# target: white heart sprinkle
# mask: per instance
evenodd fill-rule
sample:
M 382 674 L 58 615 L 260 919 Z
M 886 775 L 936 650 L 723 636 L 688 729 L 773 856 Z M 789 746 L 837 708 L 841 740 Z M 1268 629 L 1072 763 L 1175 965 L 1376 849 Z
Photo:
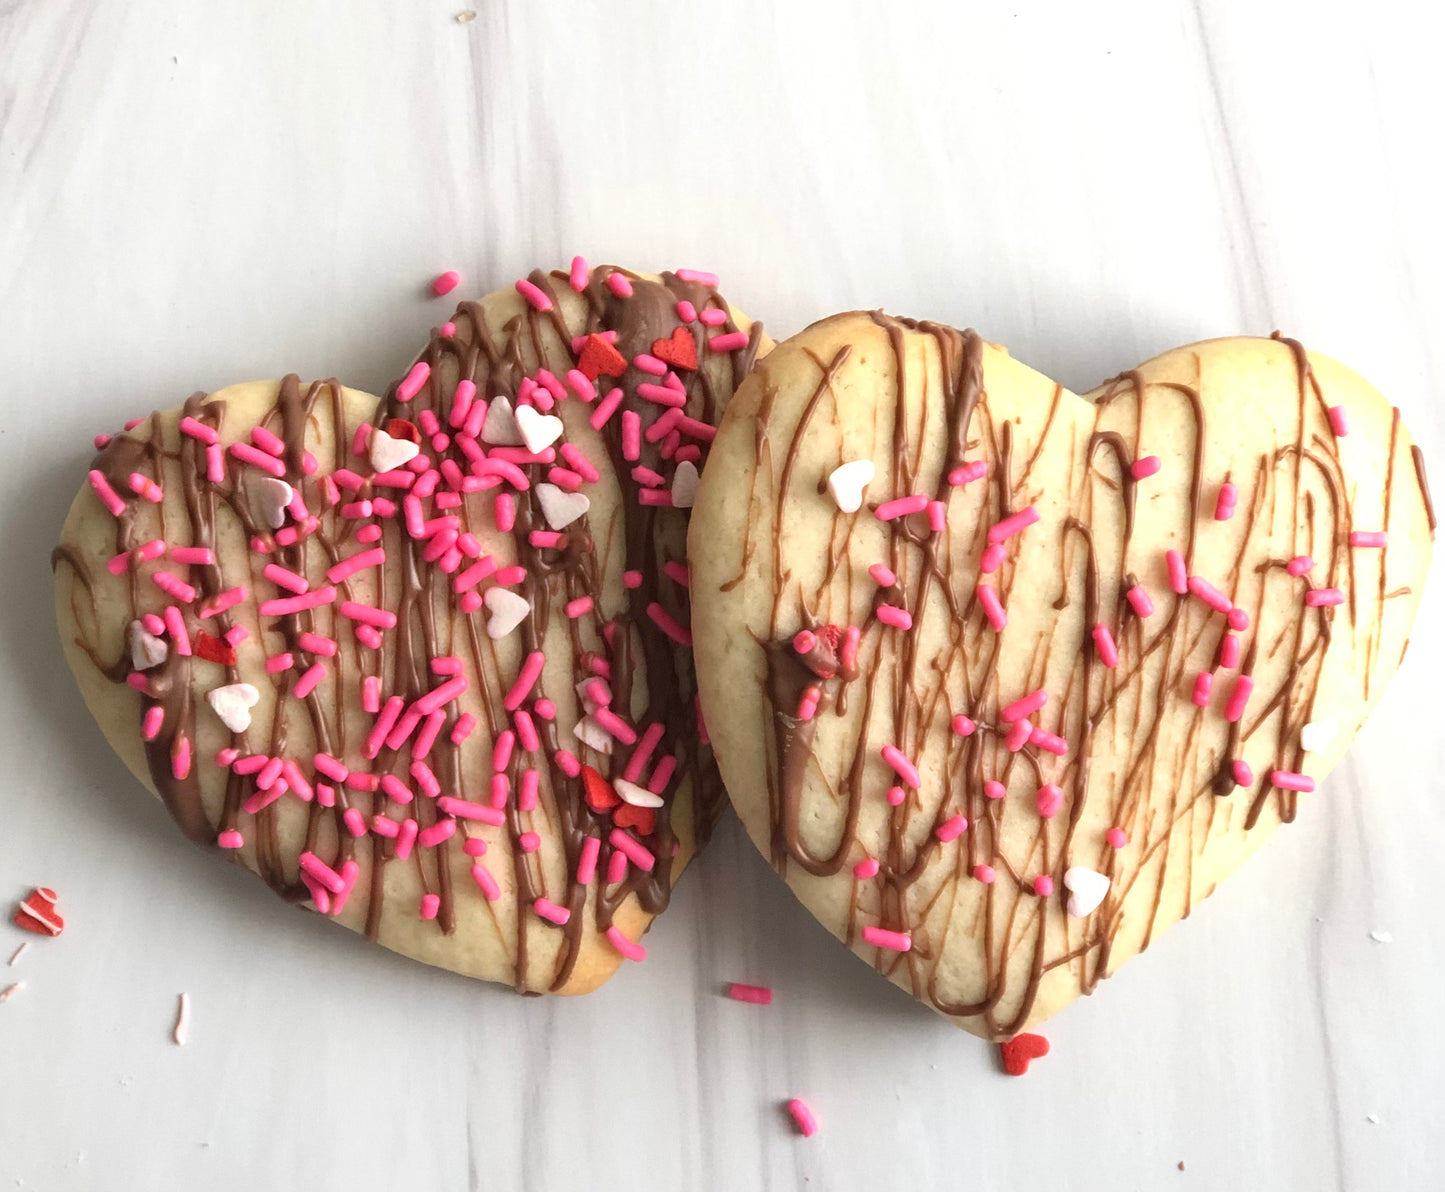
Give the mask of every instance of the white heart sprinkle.
M 590 500 L 585 494 L 568 492 L 550 483 L 539 483 L 534 488 L 545 519 L 552 530 L 560 530 L 590 510 Z
M 578 721 L 573 730 L 575 736 L 581 741 L 595 751 L 611 755 L 613 748 L 613 738 L 588 716 Z
M 148 670 L 164 662 L 168 655 L 168 646 L 162 639 L 146 631 L 139 620 L 130 623 L 130 652 L 133 669 L 140 671 Z
M 1085 867 L 1075 866 L 1065 870 L 1063 881 L 1070 894 L 1067 904 L 1068 914 L 1078 917 L 1086 917 L 1098 907 L 1108 892 L 1111 882 L 1107 876 Z
M 371 438 L 369 456 L 372 467 L 378 473 L 388 472 L 404 466 L 420 453 L 420 445 L 404 438 L 394 438 L 381 429 L 373 429 Z
M 513 631 L 530 611 L 530 604 L 525 598 L 506 588 L 493 587 L 484 594 L 483 601 L 491 615 L 487 625 L 488 636 L 494 640 L 500 639 Z
M 522 446 L 524 441 L 510 401 L 504 394 L 491 399 L 481 431 L 480 436 L 483 441 L 493 446 Z
M 665 801 L 660 796 L 636 784 L 621 778 L 613 779 L 612 784 L 617 794 L 627 803 L 634 806 L 649 808 L 661 807 Z
M 553 444 L 563 433 L 563 424 L 560 418 L 553 415 L 545 415 L 530 406 L 522 406 L 516 410 L 514 417 L 518 431 L 528 451 L 537 454 Z
M 875 466 L 872 460 L 860 459 L 844 463 L 830 473 L 827 481 L 828 491 L 841 512 L 852 513 L 861 508 L 864 490 L 875 476 Z
M 1318 752 L 1326 748 L 1337 734 L 1339 725 L 1335 719 L 1331 718 L 1308 723 L 1301 729 L 1300 742 L 1303 749 L 1307 752 Z
M 698 469 L 691 461 L 685 460 L 677 465 L 674 473 L 671 491 L 673 508 L 689 508 L 693 506 L 699 481 Z
M 294 495 L 292 486 L 282 479 L 266 476 L 251 481 L 251 488 L 255 495 L 256 503 L 261 520 L 272 529 L 279 529 L 284 523 L 288 507 Z
M 216 688 L 206 693 L 206 698 L 221 721 L 234 732 L 245 731 L 251 724 L 251 709 L 259 701 L 259 693 L 256 687 L 248 683 L 237 683 Z

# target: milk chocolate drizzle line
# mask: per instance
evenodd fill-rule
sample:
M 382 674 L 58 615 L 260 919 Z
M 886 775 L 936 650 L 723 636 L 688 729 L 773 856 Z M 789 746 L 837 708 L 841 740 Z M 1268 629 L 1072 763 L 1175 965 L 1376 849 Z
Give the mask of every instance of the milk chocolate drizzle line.
M 995 674 L 1001 635 L 991 632 L 972 594 L 976 563 L 943 570 L 938 557 L 948 547 L 916 517 L 885 522 L 890 542 L 882 557 L 894 573 L 916 630 L 890 637 L 868 613 L 855 672 L 845 675 L 823 644 L 802 656 L 792 648 L 790 632 L 825 619 L 833 568 L 811 597 L 784 584 L 781 546 L 774 555 L 772 638 L 763 643 L 774 760 L 768 774 L 774 864 L 826 877 L 866 855 L 855 838 L 863 799 L 882 798 L 883 782 L 863 769 L 883 743 L 922 749 L 937 702 L 978 722 L 976 734 L 950 743 L 941 819 L 960 809 L 972 824 L 941 878 L 932 864 L 945 852 L 931 832 L 908 831 L 918 795 L 889 812 L 885 844 L 878 850 L 877 905 L 861 908 L 862 884 L 854 882 L 846 939 L 854 941 L 859 918 L 913 934 L 913 949 L 902 958 L 877 951 L 879 969 L 904 972 L 914 994 L 954 1017 L 980 1017 L 989 1036 L 1008 1039 L 1026 1022 L 1046 973 L 1061 965 L 1078 965 L 1086 992 L 1108 975 L 1110 951 L 1124 925 L 1123 902 L 1138 879 L 1154 883 L 1145 947 L 1162 907 L 1175 825 L 1190 822 L 1184 914 L 1193 900 L 1194 817 L 1212 826 L 1214 810 L 1236 788 L 1231 765 L 1243 742 L 1272 723 L 1277 768 L 1298 771 L 1304 758 L 1298 732 L 1310 719 L 1334 619 L 1342 611 L 1355 633 L 1356 608 L 1302 610 L 1291 629 L 1292 662 L 1275 691 L 1257 691 L 1249 713 L 1237 724 L 1200 709 L 1178 745 L 1160 738 L 1164 715 L 1176 716 L 1199 666 L 1195 649 L 1207 633 L 1216 650 L 1224 619 L 1153 581 L 1156 614 L 1140 620 L 1123 598 L 1138 569 L 1160 574 L 1163 549 L 1134 544 L 1135 484 L 1129 465 L 1141 452 L 1146 405 L 1172 396 L 1194 423 L 1183 553 L 1191 574 L 1206 477 L 1204 382 L 1147 381 L 1135 370 L 1103 386 L 1086 450 L 1082 498 L 1060 526 L 1027 531 L 1055 535 L 1064 565 L 1058 610 L 1068 606 L 1070 538 L 1083 550 L 1083 618 L 1061 618 L 1032 651 L 1043 667 L 1054 653 L 1054 633 L 1082 631 L 1078 641 L 1061 647 L 1073 660 L 1065 679 L 1049 682 L 1049 712 L 1070 750 L 1057 759 L 1027 746 L 1014 758 L 1001 749 L 998 709 L 1044 680 L 1039 669 L 1021 691 L 999 691 Z M 1011 422 L 995 429 L 983 385 L 982 342 L 976 333 L 874 314 L 893 351 L 896 385 L 890 476 L 880 471 L 879 500 L 912 492 L 927 444 L 910 445 L 908 420 L 909 333 L 924 332 L 938 348 L 947 434 L 933 499 L 950 502 L 951 537 L 970 498 L 950 489 L 946 478 L 972 444 L 984 445 L 992 473 L 968 558 L 976 559 L 983 528 L 1010 512 L 1053 428 L 1060 390 L 1024 469 L 1013 475 Z M 1313 538 L 1318 508 L 1305 468 L 1321 478 L 1328 501 L 1327 533 L 1311 545 L 1319 574 L 1338 587 L 1351 560 L 1341 545 L 1351 512 L 1332 436 L 1310 433 L 1327 424 L 1327 405 L 1302 346 L 1283 339 L 1295 360 L 1300 394 L 1295 443 L 1261 456 L 1257 473 L 1238 482 L 1249 516 L 1225 592 L 1245 581 L 1240 569 L 1254 524 L 1270 525 L 1274 508 L 1295 509 L 1296 554 L 1302 528 Z M 834 768 L 813 756 L 816 732 L 854 680 L 865 684 L 861 730 L 841 764 L 842 826 L 835 846 L 820 856 L 803 839 L 802 825 L 819 795 L 807 786 Z M 953 1001 L 938 988 L 938 967 L 953 913 L 949 893 L 979 862 L 995 867 L 999 878 L 982 893 L 984 979 L 976 997 Z M 1010 856 L 999 847 L 1002 817 L 1021 815 L 1015 787 L 1007 800 L 983 797 L 984 778 L 1004 781 L 1019 761 L 1066 788 L 1065 814 L 1038 822 L 1030 843 Z M 1106 751 L 1127 760 L 1108 791 L 1110 822 L 1125 827 L 1133 844 L 1128 854 L 1104 847 L 1085 856 L 1075 834 L 1089 798 L 1095 733 L 1108 716 L 1116 742 Z M 925 675 L 916 656 L 917 627 L 936 581 L 948 599 L 951 644 Z M 1097 869 L 1111 877 L 1111 895 L 1087 919 L 1067 918 L 1062 873 L 1072 863 Z M 820 380 L 782 453 L 782 476 L 789 477 L 807 443 L 813 409 L 833 385 L 842 358 L 818 364 Z M 1117 573 L 1101 577 L 1093 512 L 1101 494 L 1120 505 Z M 1294 818 L 1297 799 L 1260 773 L 1245 796 L 1250 827 L 1273 797 L 1282 821 Z M 1261 625 L 1265 593 L 1260 586 L 1240 674 L 1254 675 L 1262 641 L 1278 627 Z M 1118 669 L 1098 665 L 1088 629 L 1105 622 L 1121 645 Z M 1133 438 L 1098 425 L 1113 402 L 1134 400 Z M 1150 804 L 1171 773 L 1198 774 L 1206 774 L 1199 788 L 1175 790 L 1163 808 Z M 870 727 L 878 682 L 894 693 L 885 725 Z M 817 685 L 823 697 L 811 722 L 795 716 L 804 688 Z M 1264 582 L 1290 582 L 1301 605 L 1308 581 L 1285 576 L 1281 559 Z M 1056 894 L 1038 899 L 1028 885 L 1037 872 L 1053 875 Z M 909 893 L 926 872 L 937 885 L 918 907 Z M 990 578 L 1006 602 L 1013 569 L 1008 562 Z M 1007 1018 L 996 1011 L 1015 980 L 1024 984 Z M 754 485 L 769 450 L 760 415 Z M 776 480 L 770 486 L 780 522 L 788 495 Z M 850 517 L 869 515 L 835 514 L 831 543 Z M 1153 679 L 1144 670 L 1156 653 L 1164 658 Z M 975 409 L 987 432 L 972 427 Z M 1112 465 L 1095 470 L 1096 453 Z M 845 610 L 839 623 L 860 623 Z M 1071 471 L 1067 491 L 1080 492 Z M 1427 492 L 1416 448 L 1421 491 Z
M 659 580 L 663 562 L 683 556 L 687 511 L 639 504 L 635 463 L 660 469 L 660 446 L 643 441 L 639 462 L 623 459 L 618 415 L 602 431 L 621 497 L 625 568 L 643 576 L 618 621 L 609 658 L 614 708 L 630 713 L 637 667 L 647 676 L 647 708 L 635 721 L 665 726 L 653 759 L 677 756 L 649 842 L 659 861 L 650 875 L 634 865 L 620 884 L 595 883 L 594 922 L 601 933 L 630 894 L 652 915 L 664 910 L 670 897 L 677 795 L 685 785 L 693 792 L 692 833 L 700 848 L 726 800 L 710 749 L 699 743 L 690 652 L 679 650 L 645 612 L 654 600 L 687 624 L 686 590 Z M 275 678 L 278 713 L 264 741 L 257 724 L 231 738 L 239 753 L 287 754 L 286 700 L 294 680 L 317 660 L 298 643 L 305 632 L 328 632 L 343 644 L 331 664 L 338 694 L 329 716 L 318 686 L 304 699 L 317 750 L 346 759 L 345 715 L 364 674 L 382 678 L 382 699 L 400 694 L 408 705 L 431 687 L 430 661 L 465 648 L 482 689 L 480 702 L 492 741 L 509 725 L 494 647 L 473 617 L 452 613 L 451 577 L 423 558 L 425 542 L 406 535 L 394 517 L 383 522 L 386 556 L 378 602 L 398 615 L 378 652 L 363 650 L 338 614 L 325 607 L 269 620 L 299 662 Z M 660 283 L 603 265 L 590 274 L 584 327 L 568 327 L 556 300 L 567 274 L 534 272 L 529 279 L 555 299 L 548 315 L 532 309 L 496 329 L 480 302 L 463 302 L 454 316 L 454 334 L 436 333 L 421 356 L 431 376 L 411 402 L 399 402 L 393 385 L 371 421 L 377 426 L 430 409 L 446 427 L 456 382 L 473 380 L 480 400 L 506 395 L 515 405 L 522 380 L 540 368 L 570 369 L 572 336 L 615 330 L 617 350 L 629 361 L 681 326 L 674 309 L 684 299 L 698 310 L 729 308 L 712 287 L 664 273 Z M 247 470 L 229 461 L 225 481 L 209 482 L 203 445 L 183 434 L 177 451 L 164 450 L 156 417 L 150 439 L 116 435 L 92 464 L 125 496 L 132 471 L 162 479 L 163 462 L 179 470 L 190 535 L 164 534 L 169 542 L 215 548 L 216 505 L 228 506 L 249 539 L 260 538 L 272 547 L 268 558 L 304 576 L 317 549 L 330 567 L 352 527 L 335 509 L 322 514 L 318 530 L 283 548 L 252 516 Z M 211 759 L 195 757 L 186 779 L 174 777 L 171 755 L 181 740 L 196 741 L 191 659 L 175 650 L 149 672 L 143 710 L 158 702 L 165 714 L 161 733 L 145 745 L 152 780 L 185 834 L 206 845 L 239 823 L 251 780 L 231 772 L 218 824 L 210 822 L 200 797 L 199 772 Z M 544 648 L 552 606 L 589 594 L 596 602 L 588 621 L 601 650 L 603 577 L 586 515 L 569 525 L 557 549 L 533 547 L 528 533 L 545 525 L 535 493 L 548 468 L 528 463 L 529 490 L 518 493 L 514 537 L 530 610 L 521 627 L 524 653 Z M 577 963 L 589 888 L 575 881 L 579 852 L 589 835 L 601 838 L 600 876 L 610 855 L 607 818 L 587 806 L 580 783 L 557 768 L 557 723 L 537 717 L 553 802 L 538 805 L 564 840 L 566 891 L 554 900 L 571 911 L 558 959 L 543 988 L 564 986 Z M 306 430 L 324 398 L 336 455 L 325 472 L 348 466 L 350 443 L 339 384 L 333 379 L 302 388 L 293 374 L 282 380 L 274 408 L 262 422 L 285 442 L 285 480 L 303 492 Z M 728 376 L 719 384 L 702 322 L 692 322 L 698 368 L 684 373 L 687 416 L 715 425 L 727 399 L 749 369 L 761 343 L 762 324 L 753 322 L 747 347 L 727 353 Z M 387 810 L 385 795 L 356 793 L 337 783 L 335 808 L 309 804 L 305 846 L 338 868 L 358 849 L 341 818 L 355 804 L 368 819 Z M 527 939 L 533 901 L 550 893 L 518 841 L 528 827 L 512 798 L 506 811 L 516 892 L 514 983 L 520 992 L 538 988 L 528 968 Z M 281 807 L 274 803 L 256 814 L 256 869 L 274 890 L 293 901 L 309 896 L 279 838 Z M 449 934 L 457 928 L 451 860 L 467 834 L 465 824 L 454 838 L 412 853 L 424 890 L 439 896 L 438 929 Z M 451 735 L 458 713 L 449 707 L 430 756 L 444 792 L 475 800 L 491 776 L 467 772 Z M 394 841 L 369 834 L 370 875 L 363 874 L 367 935 L 377 937 L 384 909 L 384 867 L 395 857 Z M 662 408 L 636 398 L 635 384 L 652 379 L 629 365 L 622 379 L 598 378 L 599 399 L 620 383 L 646 430 Z M 52 566 L 69 565 L 95 612 L 94 581 L 81 556 L 64 544 L 52 556 Z M 184 414 L 220 431 L 226 410 L 199 392 L 186 401 Z M 580 621 L 569 623 L 574 682 L 592 677 Z M 117 554 L 140 545 L 134 500 L 115 523 Z M 189 567 L 202 604 L 223 590 L 219 566 Z M 483 492 L 455 509 L 466 525 L 489 520 L 492 493 Z M 81 642 L 98 668 L 116 683 L 131 673 L 128 647 L 110 664 Z M 405 773 L 407 747 L 379 752 L 371 771 Z M 410 810 L 424 830 L 440 817 L 430 799 L 416 798 Z M 632 297 L 619 299 L 603 283 L 615 271 L 631 280 Z M 582 756 L 619 777 L 625 753 Z M 531 758 L 518 747 L 507 766 L 512 791 Z M 132 618 L 142 609 L 134 568 L 127 574 Z M 233 621 L 223 612 L 209 628 L 222 637 Z M 469 460 L 452 445 L 446 453 L 466 471 Z M 373 496 L 368 477 L 353 499 Z M 340 601 L 349 598 L 348 580 L 337 583 Z M 717 333 L 737 330 L 730 314 Z M 190 632 L 202 628 L 186 609 Z M 233 666 L 224 682 L 240 681 Z

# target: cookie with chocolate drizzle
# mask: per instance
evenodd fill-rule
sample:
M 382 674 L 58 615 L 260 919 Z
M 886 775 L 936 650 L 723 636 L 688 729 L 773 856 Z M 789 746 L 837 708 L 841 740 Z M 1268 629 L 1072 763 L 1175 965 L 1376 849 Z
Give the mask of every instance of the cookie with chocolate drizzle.
M 685 531 L 693 490 L 720 412 L 768 339 L 718 294 L 715 278 L 687 271 L 653 276 L 575 262 L 571 272 L 537 273 L 479 301 L 464 303 L 381 401 L 333 382 L 258 382 L 202 394 L 104 437 L 53 557 L 61 641 L 88 705 L 115 749 L 194 841 L 226 851 L 277 891 L 405 955 L 529 993 L 586 993 L 644 950 L 639 940 L 706 835 L 721 803 L 721 785 L 698 726 L 689 644 Z
M 1357 374 L 1285 337 L 1220 339 L 1170 351 L 1078 397 L 972 332 L 873 312 L 836 315 L 780 345 L 741 387 L 721 424 L 692 518 L 689 564 L 701 699 L 726 786 L 750 836 L 812 913 L 863 959 L 921 1001 L 978 1035 L 1004 1041 L 1090 991 L 1211 892 L 1277 829 L 1337 761 L 1403 658 L 1431 551 L 1434 523 L 1421 457 L 1397 411 Z

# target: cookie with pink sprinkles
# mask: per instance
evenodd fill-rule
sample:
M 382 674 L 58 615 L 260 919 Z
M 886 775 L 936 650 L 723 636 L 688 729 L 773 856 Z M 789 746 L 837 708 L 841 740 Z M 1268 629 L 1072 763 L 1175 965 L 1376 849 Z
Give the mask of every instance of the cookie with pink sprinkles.
M 524 992 L 586 993 L 647 951 L 641 939 L 716 816 L 723 795 L 695 702 L 685 541 L 690 505 L 721 411 L 769 340 L 721 297 L 710 274 L 684 270 L 655 277 L 578 261 L 567 271 L 534 274 L 478 301 L 464 302 L 381 400 L 330 381 L 253 382 L 202 394 L 103 436 L 52 558 L 61 642 L 87 705 L 116 751 L 192 839 L 251 869 L 277 892 L 402 954 Z
M 1008 1041 L 1098 986 L 1226 880 L 1274 831 L 1301 816 L 1403 660 L 1431 553 L 1435 521 L 1422 457 L 1395 407 L 1346 367 L 1285 337 L 1219 339 L 1172 350 L 1077 396 L 971 331 L 873 313 L 840 314 L 779 345 L 743 385 L 723 418 L 690 525 L 691 598 L 702 704 L 727 790 L 752 839 L 817 919 L 873 968 L 970 1032 Z

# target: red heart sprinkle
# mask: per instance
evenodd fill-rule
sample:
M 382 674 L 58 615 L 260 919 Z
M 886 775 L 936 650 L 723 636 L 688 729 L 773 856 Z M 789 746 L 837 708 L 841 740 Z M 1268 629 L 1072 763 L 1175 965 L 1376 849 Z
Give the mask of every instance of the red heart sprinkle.
M 421 436 L 417 427 L 410 421 L 398 418 L 391 418 L 386 424 L 384 428 L 386 434 L 394 440 L 406 440 L 416 444 L 421 444 Z
M 842 630 L 839 626 L 829 624 L 819 626 L 815 631 L 818 640 L 824 644 L 830 652 L 836 653 L 839 648 L 842 638 Z
M 18 907 L 13 918 L 15 925 L 34 934 L 54 937 L 60 935 L 64 927 L 64 921 L 54 908 L 58 897 L 53 890 L 44 887 L 35 889 Z
M 1031 1060 L 1045 1056 L 1049 1053 L 1050 1045 L 1047 1039 L 1037 1034 L 1024 1033 L 1000 1044 L 1000 1053 L 1005 1072 L 1012 1076 L 1023 1076 L 1028 1070 Z
M 627 364 L 625 357 L 611 344 L 598 334 L 592 334 L 587 336 L 578 360 L 578 369 L 590 380 L 595 381 L 599 375 L 606 375 L 614 378 L 621 377 L 626 370 Z
M 627 804 L 615 808 L 612 817 L 614 825 L 620 828 L 635 828 L 641 836 L 650 836 L 655 830 L 655 809 Z
M 234 666 L 238 660 L 236 650 L 202 630 L 197 635 L 194 645 L 194 651 L 197 656 L 205 660 L 220 663 L 227 666 Z
M 675 328 L 670 338 L 656 340 L 652 345 L 652 355 L 675 367 L 687 370 L 696 370 L 698 364 L 697 347 L 694 335 L 687 327 L 680 326 Z
M 611 784 L 592 767 L 583 765 L 581 771 L 584 787 L 584 796 L 590 808 L 599 813 L 605 812 L 623 802 L 612 788 Z

